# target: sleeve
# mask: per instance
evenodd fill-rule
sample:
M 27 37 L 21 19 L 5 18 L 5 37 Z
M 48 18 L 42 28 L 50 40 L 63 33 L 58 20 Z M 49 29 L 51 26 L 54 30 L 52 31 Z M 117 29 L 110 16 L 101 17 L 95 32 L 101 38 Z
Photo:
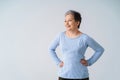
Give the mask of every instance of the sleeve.
M 92 48 L 95 52 L 94 53 L 91 58 L 90 58 L 87 60 L 88 62 L 89 67 L 90 66 L 98 60 L 103 53 L 104 52 L 104 48 L 99 44 L 92 38 L 88 36 L 87 39 L 87 43 L 88 47 Z
M 53 60 L 55 61 L 56 65 L 58 65 L 61 61 L 58 57 L 56 53 L 56 49 L 59 44 L 60 39 L 60 35 L 59 33 L 51 43 L 49 46 L 48 51 Z

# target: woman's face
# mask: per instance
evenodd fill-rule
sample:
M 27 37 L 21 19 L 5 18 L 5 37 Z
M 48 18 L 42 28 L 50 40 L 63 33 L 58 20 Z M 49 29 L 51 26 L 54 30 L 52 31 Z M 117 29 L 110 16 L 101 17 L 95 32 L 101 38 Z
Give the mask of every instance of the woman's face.
M 65 20 L 64 23 L 67 31 L 73 31 L 77 29 L 78 29 L 79 21 L 75 21 L 74 16 L 70 14 L 69 14 L 65 16 Z

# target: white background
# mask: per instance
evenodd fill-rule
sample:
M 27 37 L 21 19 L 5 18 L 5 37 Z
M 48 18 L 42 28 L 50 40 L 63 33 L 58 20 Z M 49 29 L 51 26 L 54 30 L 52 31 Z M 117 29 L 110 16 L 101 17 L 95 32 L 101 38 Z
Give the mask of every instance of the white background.
M 93 80 L 119 80 L 120 68 L 119 70 L 120 64 L 119 60 L 120 54 L 120 46 L 119 48 L 120 42 L 120 36 L 119 38 L 120 30 L 120 0 L 0 0 L 0 80 L 57 80 L 57 70 L 56 66 L 52 60 L 48 53 L 48 47 L 52 39 L 60 32 L 65 30 L 64 25 L 64 16 L 65 12 L 72 9 L 80 12 L 82 16 L 82 21 L 80 30 L 85 33 L 92 37 L 98 42 L 105 48 L 105 51 L 101 58 L 95 64 L 90 67 L 89 66 L 90 79 Z M 88 51 L 86 53 L 86 57 L 91 57 L 89 56 L 93 53 L 92 52 L 88 47 Z

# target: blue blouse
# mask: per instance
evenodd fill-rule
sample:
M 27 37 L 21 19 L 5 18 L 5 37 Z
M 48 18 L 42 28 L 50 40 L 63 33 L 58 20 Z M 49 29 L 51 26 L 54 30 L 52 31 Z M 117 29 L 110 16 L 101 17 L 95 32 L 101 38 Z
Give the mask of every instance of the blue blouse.
M 50 45 L 49 48 L 49 52 L 52 58 L 58 66 L 59 70 L 58 68 L 58 76 L 63 78 L 76 79 L 81 79 L 89 77 L 89 75 L 88 71 L 87 66 L 82 65 L 80 62 L 81 59 L 85 58 L 85 52 L 88 47 L 90 47 L 96 52 L 92 55 L 93 56 L 86 61 L 88 61 L 88 65 L 90 66 L 97 61 L 104 51 L 104 48 L 93 39 L 86 34 L 84 34 L 84 33 L 79 36 L 75 38 L 70 38 L 66 36 L 65 32 L 61 32 L 61 33 L 57 35 Z M 57 56 L 56 51 L 55 51 L 58 45 L 60 46 L 61 52 L 62 57 L 60 58 Z M 63 67 L 59 67 L 59 63 L 62 61 L 64 62 L 64 66 Z

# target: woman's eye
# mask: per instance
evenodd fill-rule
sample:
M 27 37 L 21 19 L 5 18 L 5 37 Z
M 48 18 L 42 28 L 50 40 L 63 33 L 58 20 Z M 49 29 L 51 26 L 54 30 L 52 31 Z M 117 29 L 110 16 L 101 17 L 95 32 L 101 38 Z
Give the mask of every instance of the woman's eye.
M 65 20 L 64 22 L 69 22 L 73 20 L 69 20 L 67 21 Z
M 71 21 L 73 20 L 68 20 Z

